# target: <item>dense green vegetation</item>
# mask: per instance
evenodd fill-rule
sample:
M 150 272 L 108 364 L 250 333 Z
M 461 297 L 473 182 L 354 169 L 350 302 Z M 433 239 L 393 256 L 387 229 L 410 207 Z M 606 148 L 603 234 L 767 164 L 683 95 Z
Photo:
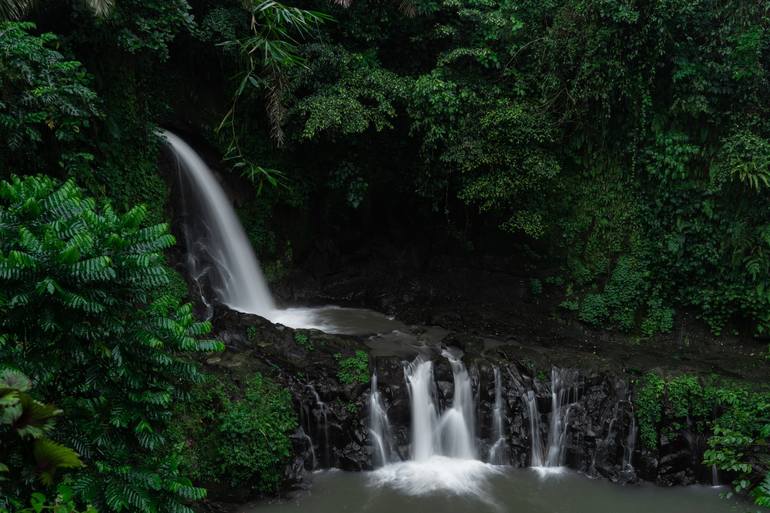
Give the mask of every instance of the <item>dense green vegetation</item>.
M 357 350 L 354 355 L 346 357 L 340 353 L 334 354 L 339 366 L 338 377 L 339 381 L 344 384 L 364 384 L 368 383 L 370 379 L 369 370 L 369 358 L 367 353 L 362 350 Z
M 165 435 L 174 401 L 186 399 L 186 386 L 200 381 L 201 376 L 196 367 L 184 354 L 222 350 L 222 343 L 200 339 L 210 327 L 193 319 L 190 305 L 180 306 L 179 299 L 162 293 L 170 277 L 161 252 L 175 242 L 165 225 L 144 225 L 146 210 L 140 206 L 120 215 L 108 205 L 99 207 L 93 199 L 84 197 L 71 181 L 59 184 L 47 177 L 35 176 L 0 183 L 0 330 L 4 333 L 0 345 L 0 362 L 17 368 L 35 380 L 35 393 L 65 410 L 57 426 L 57 439 L 76 450 L 87 466 L 72 479 L 72 488 L 84 500 L 103 510 L 184 510 L 183 502 L 202 497 L 204 493 L 178 472 L 178 463 Z M 15 473 L 4 499 L 14 503 L 34 481 L 25 472 Z M 51 485 L 58 460 L 51 460 L 52 470 L 42 475 L 43 484 Z M 58 450 L 61 466 L 76 466 L 77 460 Z M 35 446 L 49 443 L 42 437 Z
M 169 188 L 159 168 L 159 124 L 195 131 L 225 157 L 225 167 L 249 182 L 260 199 L 240 209 L 271 277 L 279 277 L 314 236 L 360 237 L 394 223 L 415 242 L 431 236 L 472 256 L 501 250 L 526 255 L 533 296 L 546 286 L 561 294 L 561 312 L 590 325 L 649 337 L 672 330 L 683 312 L 695 312 L 715 335 L 730 333 L 762 337 L 770 331 L 770 47 L 770 14 L 762 2 L 584 0 L 346 1 L 172 0 L 0 1 L 0 325 L 0 510 L 184 512 L 206 492 L 192 481 L 274 491 L 295 421 L 287 394 L 261 374 L 236 390 L 203 375 L 193 355 L 222 350 L 221 343 L 204 339 L 210 326 L 195 319 L 178 278 L 163 255 L 175 242 L 168 229 Z M 736 489 L 751 491 L 759 504 L 768 504 L 768 397 L 740 385 L 647 375 L 636 399 L 642 440 L 651 451 L 658 443 L 664 406 L 680 422 L 688 418 L 710 436 L 706 462 L 736 474 Z M 368 356 L 362 352 L 337 358 L 341 383 L 368 383 Z M 295 342 L 311 351 L 314 342 L 299 332 Z M 29 425 L 16 422 L 23 411 L 35 411 Z
M 183 468 L 192 478 L 209 486 L 223 486 L 238 490 L 255 490 L 261 492 L 276 492 L 281 484 L 284 466 L 290 457 L 291 444 L 289 436 L 298 427 L 289 392 L 258 373 L 246 384 L 243 390 L 239 390 L 218 380 L 213 376 L 193 390 L 191 402 L 180 413 L 181 423 L 175 427 L 175 433 L 183 448 Z
M 708 435 L 708 448 L 705 453 L 704 465 L 713 465 L 735 478 L 733 484 L 736 491 L 751 490 L 758 505 L 770 506 L 768 493 L 770 458 L 767 449 L 767 441 L 770 436 L 770 393 L 752 391 L 744 385 L 727 382 L 714 378 L 702 380 L 692 375 L 681 375 L 666 379 L 654 373 L 645 375 L 638 389 L 635 400 L 642 444 L 647 450 L 656 451 L 659 445 L 661 436 L 672 438 L 684 429 L 689 429 L 691 433 Z

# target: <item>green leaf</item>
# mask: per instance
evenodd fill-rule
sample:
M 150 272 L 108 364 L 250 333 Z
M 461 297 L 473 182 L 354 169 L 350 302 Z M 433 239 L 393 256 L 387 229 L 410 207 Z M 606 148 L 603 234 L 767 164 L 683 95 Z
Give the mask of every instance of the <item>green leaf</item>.
M 77 453 L 71 449 L 57 443 L 47 438 L 40 438 L 34 441 L 33 454 L 39 468 L 41 481 L 47 486 L 53 485 L 55 473 L 59 469 L 69 469 L 80 468 L 84 466 Z
M 30 390 L 31 386 L 31 380 L 26 375 L 19 371 L 11 368 L 8 368 L 0 370 L 0 390 L 5 389 L 14 389 L 21 392 L 26 392 Z

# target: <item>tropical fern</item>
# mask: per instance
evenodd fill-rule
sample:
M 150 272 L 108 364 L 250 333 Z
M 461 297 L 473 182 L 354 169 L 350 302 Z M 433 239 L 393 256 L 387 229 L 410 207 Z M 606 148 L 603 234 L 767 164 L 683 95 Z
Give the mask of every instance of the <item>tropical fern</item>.
M 730 180 L 736 181 L 755 191 L 760 191 L 770 187 L 770 141 L 748 130 L 738 130 L 725 139 L 721 150 L 715 165 L 714 179 L 719 182 Z

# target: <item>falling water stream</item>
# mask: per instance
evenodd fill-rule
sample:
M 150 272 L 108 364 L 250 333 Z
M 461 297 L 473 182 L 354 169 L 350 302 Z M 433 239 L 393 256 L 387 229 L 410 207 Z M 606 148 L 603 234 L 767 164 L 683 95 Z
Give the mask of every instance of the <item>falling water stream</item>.
M 502 394 L 502 381 L 500 371 L 498 367 L 494 367 L 493 371 L 494 375 L 494 390 L 495 398 L 492 422 L 492 435 L 494 442 L 489 452 L 489 462 L 498 465 L 506 464 L 507 459 L 507 445 L 504 430 L 504 406 Z
M 309 384 L 306 388 L 311 391 L 318 411 L 320 414 L 320 422 L 315 423 L 321 425 L 323 436 L 324 464 L 328 466 L 330 462 L 329 428 L 328 415 L 328 407 L 321 399 L 314 386 Z
M 561 369 L 553 367 L 551 373 L 551 394 L 552 402 L 548 437 L 547 456 L 545 462 L 545 467 L 553 468 L 564 466 L 564 450 L 567 430 L 570 413 L 574 403 L 577 399 L 577 391 L 574 384 L 575 378 L 575 371 L 568 369 Z
M 208 305 L 211 301 L 204 292 L 209 285 L 220 302 L 237 311 L 260 315 L 274 322 L 294 328 L 317 329 L 331 333 L 352 334 L 385 333 L 404 328 L 401 323 L 371 310 L 325 306 L 314 308 L 277 308 L 271 294 L 253 249 L 232 205 L 209 167 L 195 150 L 182 139 L 170 131 L 163 130 L 159 133 L 166 141 L 177 161 L 183 193 L 183 206 L 186 211 L 184 228 L 190 274 L 196 281 L 204 302 Z
M 377 374 L 375 372 L 371 379 L 371 389 L 369 401 L 369 431 L 375 451 L 375 456 L 374 464 L 377 466 L 387 465 L 392 459 L 393 450 L 392 447 L 392 435 L 388 416 L 378 388 Z
M 203 253 L 217 265 L 209 275 L 215 275 L 216 279 L 212 286 L 225 304 L 236 310 L 268 316 L 275 310 L 275 306 L 251 245 L 226 195 L 201 157 L 183 140 L 169 131 L 162 131 L 163 135 L 176 156 L 201 209 L 201 219 L 207 230 L 195 237 L 191 234 L 187 237 L 188 255 L 192 255 L 193 276 L 200 277 L 205 273 L 203 260 L 194 257 Z

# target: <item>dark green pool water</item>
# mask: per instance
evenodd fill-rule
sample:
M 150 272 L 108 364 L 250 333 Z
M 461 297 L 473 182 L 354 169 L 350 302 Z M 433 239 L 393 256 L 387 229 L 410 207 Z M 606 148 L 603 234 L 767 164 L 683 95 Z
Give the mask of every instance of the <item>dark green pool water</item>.
M 426 465 L 407 463 L 370 473 L 350 473 L 339 471 L 327 471 L 315 473 L 311 490 L 298 493 L 289 500 L 245 505 L 238 513 L 344 513 L 596 513 L 742 513 L 756 510 L 747 504 L 721 498 L 720 494 L 726 490 L 706 486 L 662 488 L 647 484 L 622 486 L 602 480 L 594 480 L 570 471 L 543 476 L 533 470 L 493 467 L 476 462 L 453 469 L 454 462 L 438 460 Z

